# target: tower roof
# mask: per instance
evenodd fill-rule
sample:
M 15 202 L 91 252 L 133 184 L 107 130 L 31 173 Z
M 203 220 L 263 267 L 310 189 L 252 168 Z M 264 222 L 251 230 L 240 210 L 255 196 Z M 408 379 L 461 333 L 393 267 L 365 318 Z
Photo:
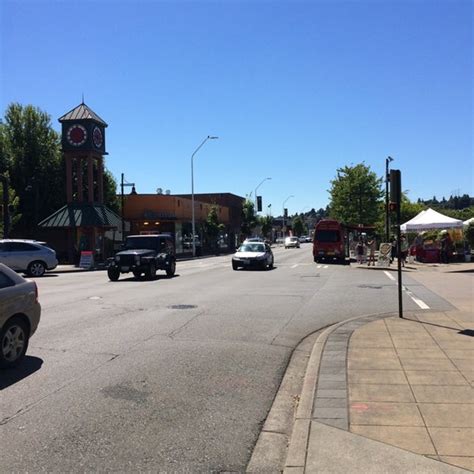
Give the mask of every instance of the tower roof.
M 105 127 L 107 127 L 107 123 L 100 118 L 97 114 L 84 103 L 80 104 L 73 109 L 58 119 L 59 122 L 81 120 L 92 120 L 99 123 Z

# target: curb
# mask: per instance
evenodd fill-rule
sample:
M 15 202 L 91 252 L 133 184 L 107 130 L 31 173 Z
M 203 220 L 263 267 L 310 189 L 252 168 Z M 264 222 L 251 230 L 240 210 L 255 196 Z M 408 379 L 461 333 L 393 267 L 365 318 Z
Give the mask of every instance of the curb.
M 314 401 L 319 374 L 319 369 L 324 348 L 330 335 L 342 326 L 352 322 L 369 318 L 373 320 L 383 319 L 395 315 L 391 312 L 379 314 L 359 316 L 334 324 L 323 331 L 316 340 L 307 367 L 300 401 L 294 422 L 293 430 L 289 439 L 288 450 L 283 472 L 288 474 L 297 470 L 299 472 L 305 468 L 309 437 L 310 424 L 312 420 Z M 370 319 L 367 324 L 371 322 Z

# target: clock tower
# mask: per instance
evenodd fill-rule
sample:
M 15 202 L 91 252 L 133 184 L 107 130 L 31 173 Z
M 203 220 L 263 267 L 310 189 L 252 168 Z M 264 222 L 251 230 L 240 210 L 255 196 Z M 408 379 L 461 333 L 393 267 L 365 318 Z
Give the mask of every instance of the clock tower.
M 38 225 L 46 230 L 50 229 L 62 234 L 62 238 L 58 242 L 56 249 L 67 256 L 67 261 L 78 263 L 79 256 L 84 254 L 93 255 L 95 260 L 102 260 L 108 256 L 105 242 L 108 231 L 112 231 L 112 247 L 115 241 L 115 232 L 120 226 L 121 218 L 104 204 L 104 157 L 107 153 L 105 146 L 105 131 L 107 124 L 83 102 L 58 119 L 62 127 L 61 141 L 66 173 L 66 204 L 61 208 L 42 221 Z
M 108 125 L 84 103 L 81 104 L 58 119 L 62 126 L 62 146 L 66 167 L 66 180 L 67 200 L 68 204 L 75 202 L 80 203 L 86 202 L 103 204 L 104 199 L 103 190 L 103 174 L 104 170 L 103 155 L 107 155 L 105 147 L 105 129 Z

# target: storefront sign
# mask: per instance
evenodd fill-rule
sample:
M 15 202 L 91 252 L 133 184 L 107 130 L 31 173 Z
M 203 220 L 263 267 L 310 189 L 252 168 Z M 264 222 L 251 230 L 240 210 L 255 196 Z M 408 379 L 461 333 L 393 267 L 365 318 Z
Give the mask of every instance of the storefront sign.
M 81 268 L 90 269 L 94 267 L 94 256 L 92 251 L 81 251 L 79 267 Z
M 176 216 L 174 212 L 162 212 L 146 210 L 143 214 L 143 218 L 149 220 L 156 220 L 163 219 L 172 220 L 176 219 Z

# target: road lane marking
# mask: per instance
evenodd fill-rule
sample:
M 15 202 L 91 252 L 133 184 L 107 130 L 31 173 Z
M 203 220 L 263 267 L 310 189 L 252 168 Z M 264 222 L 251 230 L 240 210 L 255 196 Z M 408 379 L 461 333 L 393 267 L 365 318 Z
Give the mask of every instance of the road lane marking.
M 402 288 L 410 297 L 421 309 L 430 309 L 430 307 L 420 299 L 415 296 L 412 292 L 402 285 Z
M 328 265 L 326 265 L 322 268 L 328 268 Z
M 430 308 L 425 302 L 418 298 L 409 290 L 404 286 L 402 284 L 402 290 L 406 292 L 409 297 L 422 309 L 430 309 Z M 393 281 L 396 281 L 395 277 L 389 272 L 388 271 L 384 271 L 385 275 L 390 279 Z M 398 286 L 398 281 L 397 284 Z
M 293 264 L 291 268 L 294 269 L 292 268 L 297 268 L 298 266 L 298 264 L 294 264 L 294 266 Z
M 386 271 L 384 271 L 384 273 L 387 277 L 393 281 L 395 281 L 395 279 L 391 274 L 390 272 Z
M 322 268 L 322 265 L 317 265 L 318 270 L 319 269 Z

